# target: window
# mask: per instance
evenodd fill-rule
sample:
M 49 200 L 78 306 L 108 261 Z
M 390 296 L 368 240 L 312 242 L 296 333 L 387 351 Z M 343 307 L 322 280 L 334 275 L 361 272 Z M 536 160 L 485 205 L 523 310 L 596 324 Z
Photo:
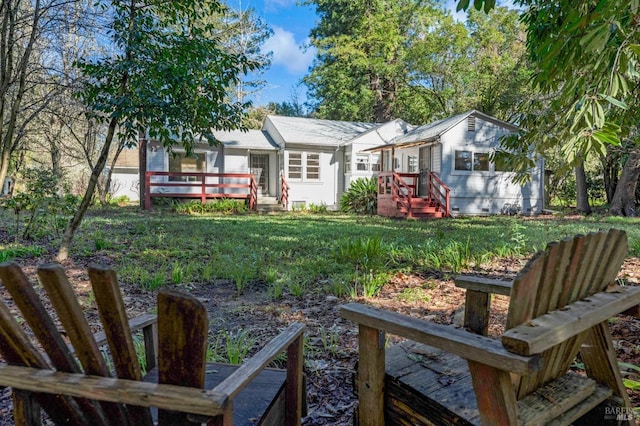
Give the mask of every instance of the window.
M 344 166 L 344 170 L 345 174 L 347 173 L 351 173 L 351 155 L 349 154 L 345 154 Z
M 485 152 L 475 152 L 474 154 L 473 171 L 489 171 L 489 153 Z
M 454 150 L 454 170 L 459 171 L 465 171 L 488 172 L 493 170 L 496 171 L 506 171 L 504 161 L 499 161 L 497 156 L 495 165 L 491 160 L 491 156 L 490 152 L 484 151 L 460 150 Z
M 290 152 L 288 158 L 288 178 L 294 180 L 320 180 L 320 153 L 294 152 Z
M 381 158 L 380 154 L 372 154 L 370 157 L 371 171 L 376 172 L 382 171 Z
M 289 153 L 289 158 L 288 173 L 289 179 L 302 179 L 302 153 Z
M 320 180 L 320 154 L 316 153 L 307 153 L 306 160 L 307 160 L 306 169 L 306 180 Z
M 472 155 L 472 151 L 460 150 L 456 150 L 454 156 L 455 170 L 466 171 L 472 171 L 472 160 L 471 162 Z
M 497 172 L 508 172 L 512 171 L 509 165 L 509 159 L 508 154 L 501 151 L 496 151 L 493 159 L 494 163 L 494 170 Z
M 192 154 L 188 157 L 181 153 L 173 155 L 169 153 L 169 172 L 190 173 L 205 173 L 205 154 L 203 153 Z M 169 181 L 184 182 L 201 182 L 202 178 L 199 176 L 169 176 Z
M 361 171 L 368 171 L 369 169 L 369 156 L 367 155 L 357 155 L 356 158 L 356 170 Z
M 410 155 L 409 157 L 408 155 L 408 172 L 411 173 L 417 173 L 418 171 L 418 156 L 414 156 Z

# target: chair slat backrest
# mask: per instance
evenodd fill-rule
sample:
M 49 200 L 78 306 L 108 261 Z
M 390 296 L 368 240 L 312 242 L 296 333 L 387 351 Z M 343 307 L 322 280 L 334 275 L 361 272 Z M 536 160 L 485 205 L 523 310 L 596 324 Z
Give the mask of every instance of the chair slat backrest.
M 625 232 L 613 229 L 608 231 L 604 231 L 576 237 L 549 244 L 544 252 L 540 253 L 526 265 L 514 281 L 512 288 L 506 330 L 528 322 L 533 319 L 604 290 L 610 284 L 614 282 L 628 250 L 627 238 Z M 516 379 L 518 398 L 525 396 L 546 383 L 563 375 L 572 363 L 588 333 L 584 332 L 547 350 L 541 355 L 543 367 L 536 375 Z
M 111 374 L 72 287 L 60 265 L 43 265 L 38 268 L 38 276 L 71 345 L 67 345 L 56 324 L 33 287 L 16 263 L 0 264 L 0 279 L 43 349 L 45 356 L 33 345 L 23 328 L 19 325 L 5 303 L 0 303 L 0 349 L 8 364 L 56 370 L 71 373 L 82 373 L 106 377 Z M 142 379 L 122 298 L 114 272 L 99 267 L 92 267 L 89 272 L 100 315 L 103 323 L 115 369 L 118 377 L 136 380 Z M 150 409 L 140 407 L 48 394 L 35 394 L 34 397 L 56 424 L 97 425 L 153 425 Z M 28 414 L 14 411 L 16 422 L 20 423 Z M 28 395 L 27 391 L 19 395 Z
M 158 294 L 158 382 L 162 384 L 171 384 L 199 388 L 204 388 L 206 368 L 206 356 L 209 324 L 207 311 L 203 304 L 194 297 L 171 290 L 165 289 Z M 187 414 L 159 409 L 158 418 L 158 425 L 187 424 Z

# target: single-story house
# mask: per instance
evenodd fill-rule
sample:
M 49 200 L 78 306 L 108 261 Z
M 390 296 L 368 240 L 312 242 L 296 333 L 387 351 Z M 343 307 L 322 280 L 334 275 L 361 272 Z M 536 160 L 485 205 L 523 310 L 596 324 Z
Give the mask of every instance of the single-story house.
M 529 214 L 540 213 L 543 207 L 543 164 L 537 163 L 530 183 L 522 186 L 511 182 L 512 173 L 500 169 L 488 159 L 490 152 L 498 147 L 500 136 L 516 131 L 517 127 L 476 111 L 471 111 L 422 126 L 415 126 L 398 119 L 385 123 L 364 123 L 269 115 L 265 119 L 261 130 L 237 131 L 215 131 L 214 135 L 221 143 L 213 148 L 205 144 L 197 146 L 192 156 L 187 157 L 178 149 L 172 154 L 167 153 L 160 144 L 150 141 L 147 145 L 147 172 L 165 172 L 232 174 L 252 174 L 257 184 L 257 200 L 283 197 L 283 190 L 287 191 L 288 208 L 325 204 L 330 210 L 339 208 L 340 198 L 353 180 L 395 172 L 412 177 L 415 185 L 414 197 L 426 196 L 427 174 L 436 175 L 450 190 L 451 214 L 493 214 L 505 212 L 505 206 Z M 137 149 L 124 152 L 113 171 L 112 182 L 113 196 L 126 195 L 131 199 L 138 199 Z M 183 188 L 176 181 L 184 182 L 185 178 L 159 174 L 151 177 L 151 192 L 173 193 L 191 191 L 199 199 L 200 188 Z M 246 190 L 228 182 L 240 182 L 240 178 L 226 179 L 225 193 Z M 223 181 L 223 177 L 211 175 L 204 178 L 207 184 Z M 202 179 L 191 177 L 194 181 L 205 183 Z M 210 191 L 223 191 L 211 187 Z

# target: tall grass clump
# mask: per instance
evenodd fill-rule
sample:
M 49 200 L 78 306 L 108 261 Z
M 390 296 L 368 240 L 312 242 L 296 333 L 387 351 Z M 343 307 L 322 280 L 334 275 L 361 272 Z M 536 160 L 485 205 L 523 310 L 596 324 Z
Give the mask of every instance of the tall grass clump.
M 238 365 L 242 363 L 249 352 L 257 342 L 257 338 L 253 337 L 248 330 L 240 329 L 235 332 L 222 331 L 218 333 L 216 339 L 209 347 L 207 351 L 207 360 L 217 362 L 226 362 L 231 364 Z
M 386 267 L 388 255 L 380 237 L 356 238 L 345 239 L 338 243 L 334 253 L 335 260 L 339 262 L 346 262 L 350 264 L 354 267 L 354 273 L 352 281 L 353 286 L 350 292 L 352 297 L 356 297 L 360 294 L 365 297 L 372 297 L 378 294 L 387 279 L 387 275 L 383 273 L 384 266 Z

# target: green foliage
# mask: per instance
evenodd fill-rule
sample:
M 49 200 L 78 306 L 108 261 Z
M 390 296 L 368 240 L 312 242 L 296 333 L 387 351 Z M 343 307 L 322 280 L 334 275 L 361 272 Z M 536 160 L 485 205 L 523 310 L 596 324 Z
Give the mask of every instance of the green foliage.
M 22 232 L 22 238 L 26 239 L 47 236 L 59 236 L 60 232 L 64 227 L 69 217 L 76 210 L 78 203 L 78 199 L 72 195 L 64 193 L 60 177 L 56 175 L 51 171 L 42 169 L 27 169 L 24 173 L 25 190 L 13 196 L 0 200 L 0 206 L 11 211 L 15 214 L 15 238 L 20 232 L 20 221 L 24 218 L 24 228 Z
M 93 112 L 96 119 L 102 121 L 116 121 L 125 140 L 135 141 L 139 131 L 146 131 L 150 137 L 160 141 L 169 148 L 179 141 L 189 154 L 201 136 L 213 145 L 215 141 L 211 133 L 211 123 L 215 123 L 217 129 L 235 129 L 241 120 L 245 104 L 228 101 L 227 90 L 238 82 L 240 73 L 247 73 L 258 66 L 242 53 L 232 54 L 221 46 L 216 21 L 223 8 L 220 2 L 208 0 L 153 2 L 143 2 L 132 7 L 129 1 L 110 1 L 111 29 L 112 43 L 121 48 L 108 51 L 111 56 L 100 58 L 92 57 L 75 64 L 87 78 L 79 97 Z
M 186 203 L 177 203 L 173 205 L 173 209 L 178 213 L 194 215 L 195 214 L 217 213 L 230 214 L 236 214 L 248 212 L 248 207 L 245 201 L 241 200 L 227 199 L 222 199 L 202 204 L 200 201 L 192 200 Z
M 389 276 L 381 271 L 386 266 L 387 260 L 387 252 L 382 243 L 381 238 L 377 237 L 373 237 L 363 238 L 359 237 L 357 238 L 345 239 L 339 242 L 334 252 L 335 259 L 341 263 L 350 263 L 355 268 L 355 273 L 353 281 L 353 285 L 350 292 L 354 297 L 361 292 L 364 297 L 372 297 L 378 294 L 382 287 L 386 282 Z
M 219 332 L 215 341 L 209 347 L 207 351 L 207 361 L 223 362 L 238 365 L 242 363 L 251 349 L 255 346 L 257 339 L 251 336 L 249 330 L 239 329 L 235 332 L 231 332 L 223 331 Z
M 377 193 L 378 189 L 377 178 L 373 177 L 369 178 L 359 178 L 351 182 L 348 190 L 342 195 L 340 206 L 341 211 L 349 213 L 364 214 L 373 215 L 377 213 Z
M 28 246 L 24 247 L 20 246 L 0 246 L 0 263 L 9 261 L 17 258 L 38 257 L 44 254 L 45 250 L 43 247 L 37 246 Z
M 455 20 L 451 13 L 434 0 L 369 1 L 359 0 L 306 0 L 305 4 L 314 6 L 320 19 L 311 33 L 311 44 L 317 48 L 318 54 L 308 76 L 304 78 L 316 114 L 323 118 L 346 120 L 383 122 L 398 117 L 410 122 L 422 123 L 473 108 L 508 119 L 515 106 L 530 94 L 526 82 L 530 75 L 521 36 L 522 28 L 516 12 L 497 7 L 488 14 L 471 13 L 466 24 Z

